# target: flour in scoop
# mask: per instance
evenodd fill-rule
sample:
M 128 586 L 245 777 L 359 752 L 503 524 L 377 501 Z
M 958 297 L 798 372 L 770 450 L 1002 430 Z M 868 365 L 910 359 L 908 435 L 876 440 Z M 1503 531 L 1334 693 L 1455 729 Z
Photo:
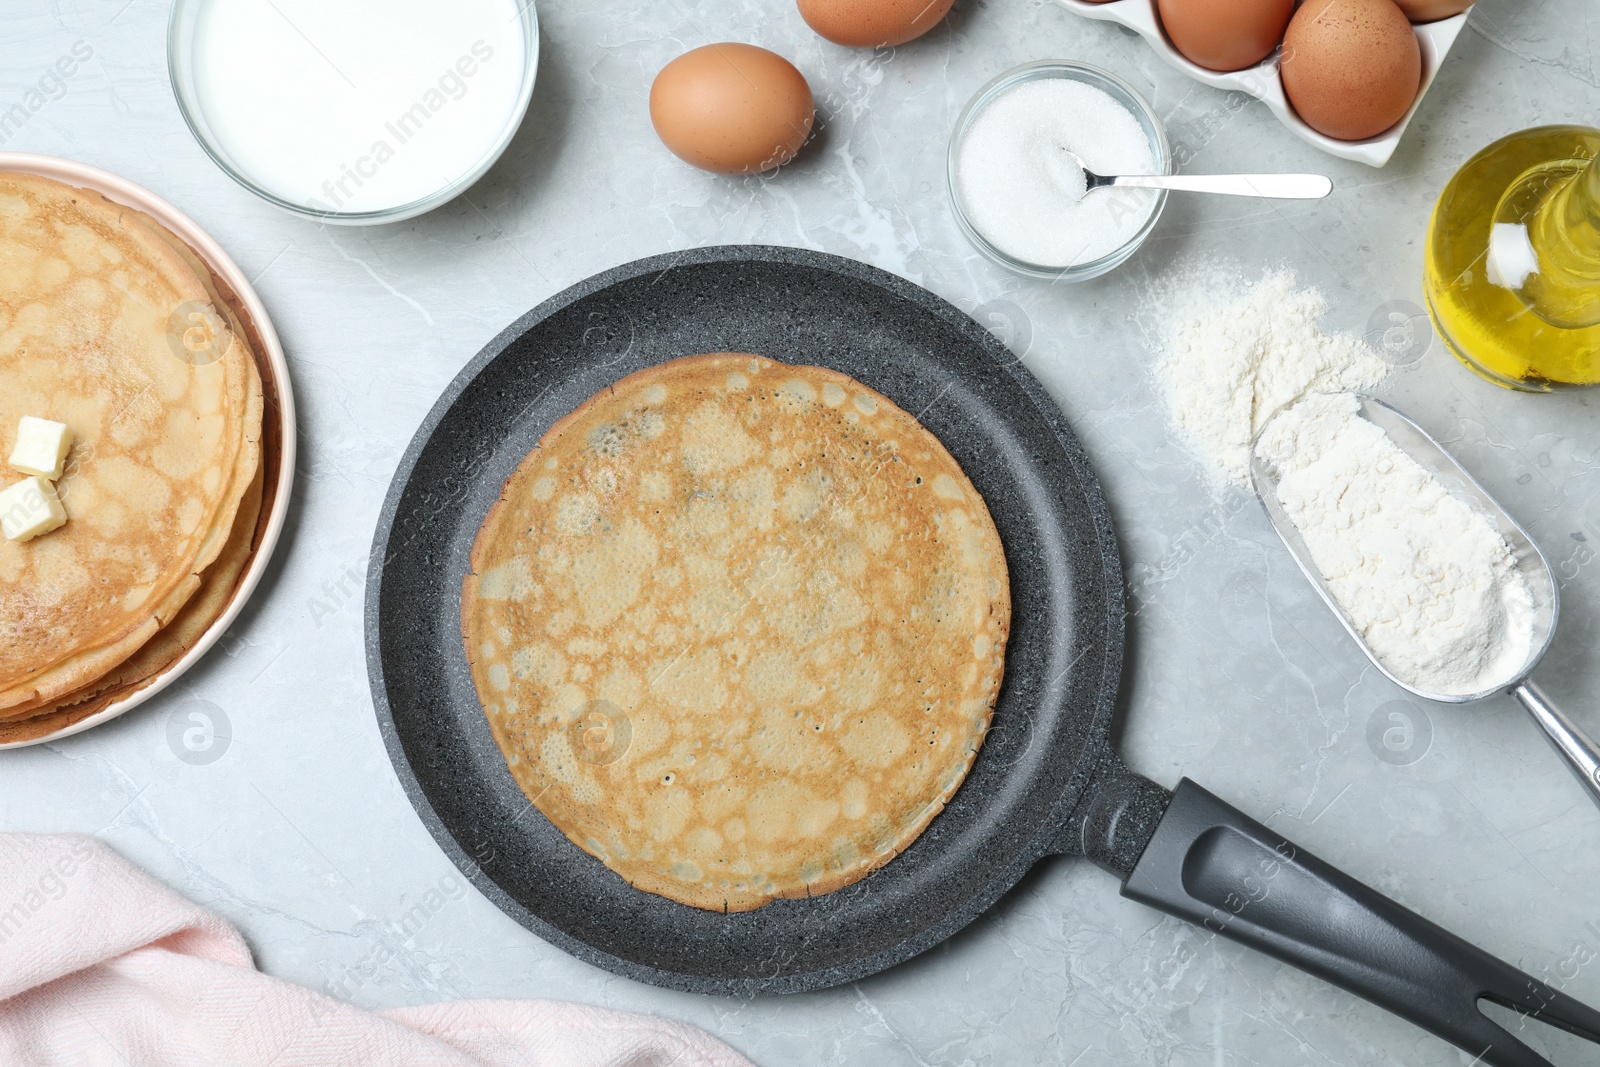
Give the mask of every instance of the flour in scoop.
M 1154 174 L 1158 168 L 1146 131 L 1132 112 L 1101 88 L 1067 78 L 1042 78 L 1021 83 L 984 106 L 971 123 L 957 152 L 957 186 L 969 223 L 1000 252 L 1031 265 L 1054 268 L 1089 263 L 1116 251 L 1137 235 L 1155 208 L 1156 194 L 1150 190 L 1117 188 L 1086 191 L 1085 174 L 1066 152 L 1075 153 L 1092 172 L 1108 175 Z
M 1532 647 L 1533 600 L 1527 580 L 1517 568 L 1510 547 L 1486 515 L 1452 492 L 1432 473 L 1405 453 L 1383 430 L 1359 415 L 1359 400 L 1351 394 L 1323 394 L 1306 398 L 1269 423 L 1256 448 L 1278 475 L 1277 497 L 1302 537 L 1323 582 L 1370 649 L 1392 674 L 1421 690 L 1444 695 L 1471 695 L 1509 684 L 1525 664 Z

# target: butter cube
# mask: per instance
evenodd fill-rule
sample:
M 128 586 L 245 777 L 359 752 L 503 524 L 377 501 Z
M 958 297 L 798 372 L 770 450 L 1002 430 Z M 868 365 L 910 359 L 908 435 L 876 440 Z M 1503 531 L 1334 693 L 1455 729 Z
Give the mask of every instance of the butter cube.
M 31 416 L 23 416 L 19 424 L 16 444 L 8 461 L 10 467 L 23 473 L 53 480 L 62 477 L 65 460 L 73 441 L 72 431 L 65 424 Z
M 0 529 L 9 540 L 23 542 L 58 528 L 66 522 L 67 517 L 53 484 L 44 477 L 32 476 L 0 492 Z

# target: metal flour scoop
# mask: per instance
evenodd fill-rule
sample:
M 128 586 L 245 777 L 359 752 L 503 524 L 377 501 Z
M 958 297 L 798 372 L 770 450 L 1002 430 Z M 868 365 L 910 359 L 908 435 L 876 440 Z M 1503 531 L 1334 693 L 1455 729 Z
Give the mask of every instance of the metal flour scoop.
M 1465 695 L 1440 694 L 1422 689 L 1395 675 L 1373 652 L 1325 584 L 1305 542 L 1278 498 L 1278 478 L 1271 465 L 1252 450 L 1251 473 L 1254 488 L 1274 527 L 1296 563 L 1362 651 L 1385 676 L 1407 691 L 1426 700 L 1457 704 L 1480 700 L 1508 691 L 1520 701 L 1595 801 L 1600 806 L 1600 748 L 1537 687 L 1530 676 L 1554 637 L 1559 609 L 1558 588 L 1548 561 L 1518 523 L 1418 425 L 1397 410 L 1371 397 L 1359 396 L 1360 415 L 1384 431 L 1399 448 L 1433 474 L 1448 490 L 1468 501 L 1492 521 L 1513 552 L 1516 564 L 1526 579 L 1533 596 L 1534 616 L 1529 656 L 1513 677 L 1489 690 Z

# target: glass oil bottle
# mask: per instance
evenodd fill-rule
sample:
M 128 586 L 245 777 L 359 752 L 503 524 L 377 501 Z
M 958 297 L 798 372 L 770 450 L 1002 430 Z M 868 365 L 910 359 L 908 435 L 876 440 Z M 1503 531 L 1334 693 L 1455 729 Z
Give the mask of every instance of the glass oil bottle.
M 1445 188 L 1432 215 L 1426 246 L 1425 286 L 1433 324 L 1454 354 L 1482 376 L 1504 386 L 1529 392 L 1600 383 L 1600 130 L 1577 126 L 1547 126 L 1517 132 L 1489 146 L 1466 163 Z

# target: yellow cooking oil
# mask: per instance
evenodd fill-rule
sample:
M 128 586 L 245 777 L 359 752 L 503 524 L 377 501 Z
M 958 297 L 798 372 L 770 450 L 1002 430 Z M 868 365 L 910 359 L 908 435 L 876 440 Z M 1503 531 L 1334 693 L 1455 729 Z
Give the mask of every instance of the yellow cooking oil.
M 1484 377 L 1508 388 L 1543 392 L 1566 386 L 1600 384 L 1600 130 L 1578 126 L 1547 126 L 1517 132 L 1489 146 L 1466 163 L 1444 189 L 1431 218 L 1425 255 L 1425 286 L 1433 324 L 1456 356 Z

